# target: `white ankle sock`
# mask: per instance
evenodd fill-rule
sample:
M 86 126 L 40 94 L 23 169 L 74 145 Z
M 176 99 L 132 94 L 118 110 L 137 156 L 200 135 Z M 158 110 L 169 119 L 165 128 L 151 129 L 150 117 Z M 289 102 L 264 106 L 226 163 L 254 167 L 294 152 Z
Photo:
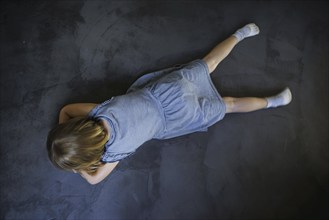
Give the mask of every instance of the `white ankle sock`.
M 253 23 L 250 23 L 239 29 L 233 34 L 238 40 L 239 41 L 243 40 L 244 38 L 253 36 L 259 34 L 259 29 L 257 25 Z
M 274 96 L 264 98 L 266 99 L 268 104 L 267 103 L 267 108 L 276 107 L 286 105 L 290 103 L 292 99 L 292 95 L 290 90 L 291 89 L 287 88 L 280 93 Z

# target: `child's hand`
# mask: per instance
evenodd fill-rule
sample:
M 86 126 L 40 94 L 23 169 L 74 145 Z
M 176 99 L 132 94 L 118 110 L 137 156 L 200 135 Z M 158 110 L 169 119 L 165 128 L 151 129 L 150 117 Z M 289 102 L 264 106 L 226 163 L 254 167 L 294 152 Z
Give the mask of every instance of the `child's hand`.
M 87 172 L 82 170 L 79 172 L 78 172 L 83 178 L 87 180 L 87 182 L 93 185 L 94 185 L 100 182 L 108 176 L 116 166 L 119 162 L 116 162 L 112 163 L 106 163 L 98 168 L 97 172 L 96 172 L 92 175 L 88 174 Z M 74 171 L 72 172 L 76 172 L 78 171 Z
M 59 124 L 63 123 L 71 119 L 71 118 L 80 117 L 84 117 L 88 115 L 88 113 L 98 104 L 92 103 L 76 103 L 74 104 L 69 104 L 65 106 L 60 110 L 59 119 Z

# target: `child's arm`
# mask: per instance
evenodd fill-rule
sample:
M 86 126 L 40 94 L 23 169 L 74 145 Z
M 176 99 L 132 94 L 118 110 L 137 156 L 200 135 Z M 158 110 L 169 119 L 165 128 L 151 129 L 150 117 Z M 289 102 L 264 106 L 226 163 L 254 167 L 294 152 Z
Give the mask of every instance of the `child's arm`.
M 60 112 L 59 117 L 59 124 L 63 123 L 75 117 L 82 116 L 82 117 L 87 116 L 87 114 L 98 104 L 92 103 L 76 103 L 74 104 L 70 104 L 63 107 Z
M 115 162 L 113 163 L 107 163 L 104 165 L 98 168 L 97 173 L 94 175 L 90 175 L 84 171 L 82 171 L 81 170 L 80 175 L 87 180 L 87 182 L 93 185 L 94 185 L 100 182 L 108 176 L 117 165 L 120 162 Z

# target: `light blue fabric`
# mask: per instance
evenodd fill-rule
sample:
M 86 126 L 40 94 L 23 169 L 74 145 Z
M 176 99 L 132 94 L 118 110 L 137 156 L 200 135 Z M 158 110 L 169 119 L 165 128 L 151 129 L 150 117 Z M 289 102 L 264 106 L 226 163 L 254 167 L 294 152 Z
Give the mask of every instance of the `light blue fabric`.
M 105 151 L 101 161 L 105 162 L 114 162 L 122 159 L 130 155 L 135 152 L 137 148 L 147 141 L 153 138 L 158 139 L 167 139 L 198 131 L 206 131 L 208 127 L 221 120 L 224 116 L 226 111 L 224 102 L 211 81 L 206 63 L 202 60 L 196 60 L 188 64 L 159 71 L 148 74 L 141 77 L 130 87 L 125 95 L 114 97 L 95 107 L 89 114 L 90 117 L 96 119 L 105 119 L 108 123 L 110 127 L 110 138 L 105 147 Z

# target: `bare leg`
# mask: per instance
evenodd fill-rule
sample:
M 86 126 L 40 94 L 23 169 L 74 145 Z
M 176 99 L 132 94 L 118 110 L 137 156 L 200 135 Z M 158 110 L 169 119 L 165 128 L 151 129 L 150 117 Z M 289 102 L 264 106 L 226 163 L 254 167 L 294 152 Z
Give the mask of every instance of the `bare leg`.
M 251 23 L 239 29 L 231 36 L 222 42 L 220 43 L 206 55 L 203 59 L 207 64 L 208 65 L 209 73 L 212 73 L 217 66 L 232 50 L 237 43 L 244 39 L 244 38 L 253 36 L 258 34 L 259 30 L 258 26 L 252 23 Z
M 226 107 L 226 113 L 243 112 L 249 112 L 258 110 L 266 108 L 276 107 L 289 104 L 292 98 L 291 92 L 289 88 L 287 88 L 280 93 L 274 96 L 262 98 L 252 97 L 237 98 L 233 97 L 223 97 Z M 259 34 L 259 29 L 256 25 L 252 23 L 245 26 L 236 31 L 234 34 L 219 44 L 208 53 L 203 59 L 206 63 L 208 65 L 209 73 L 212 73 L 223 59 L 225 59 L 235 46 L 239 42 L 245 38 L 253 36 Z
M 225 103 L 226 107 L 226 113 L 250 112 L 266 108 L 273 108 L 286 105 L 290 103 L 292 99 L 292 95 L 290 89 L 286 87 L 283 91 L 278 94 L 277 95 L 263 98 L 249 97 L 240 98 L 230 97 L 224 97 L 223 99 Z
M 207 64 L 208 65 L 209 73 L 211 73 L 215 70 L 217 66 L 223 59 L 227 57 L 227 55 L 231 52 L 234 47 L 238 42 L 238 40 L 235 36 L 231 36 L 225 40 L 217 45 L 214 49 L 212 49 L 210 53 L 206 55 L 203 59 Z
M 258 110 L 263 109 L 267 107 L 267 101 L 265 98 L 247 97 L 241 98 L 229 97 L 225 97 L 223 98 L 226 105 L 226 113 L 228 113 L 249 112 Z

